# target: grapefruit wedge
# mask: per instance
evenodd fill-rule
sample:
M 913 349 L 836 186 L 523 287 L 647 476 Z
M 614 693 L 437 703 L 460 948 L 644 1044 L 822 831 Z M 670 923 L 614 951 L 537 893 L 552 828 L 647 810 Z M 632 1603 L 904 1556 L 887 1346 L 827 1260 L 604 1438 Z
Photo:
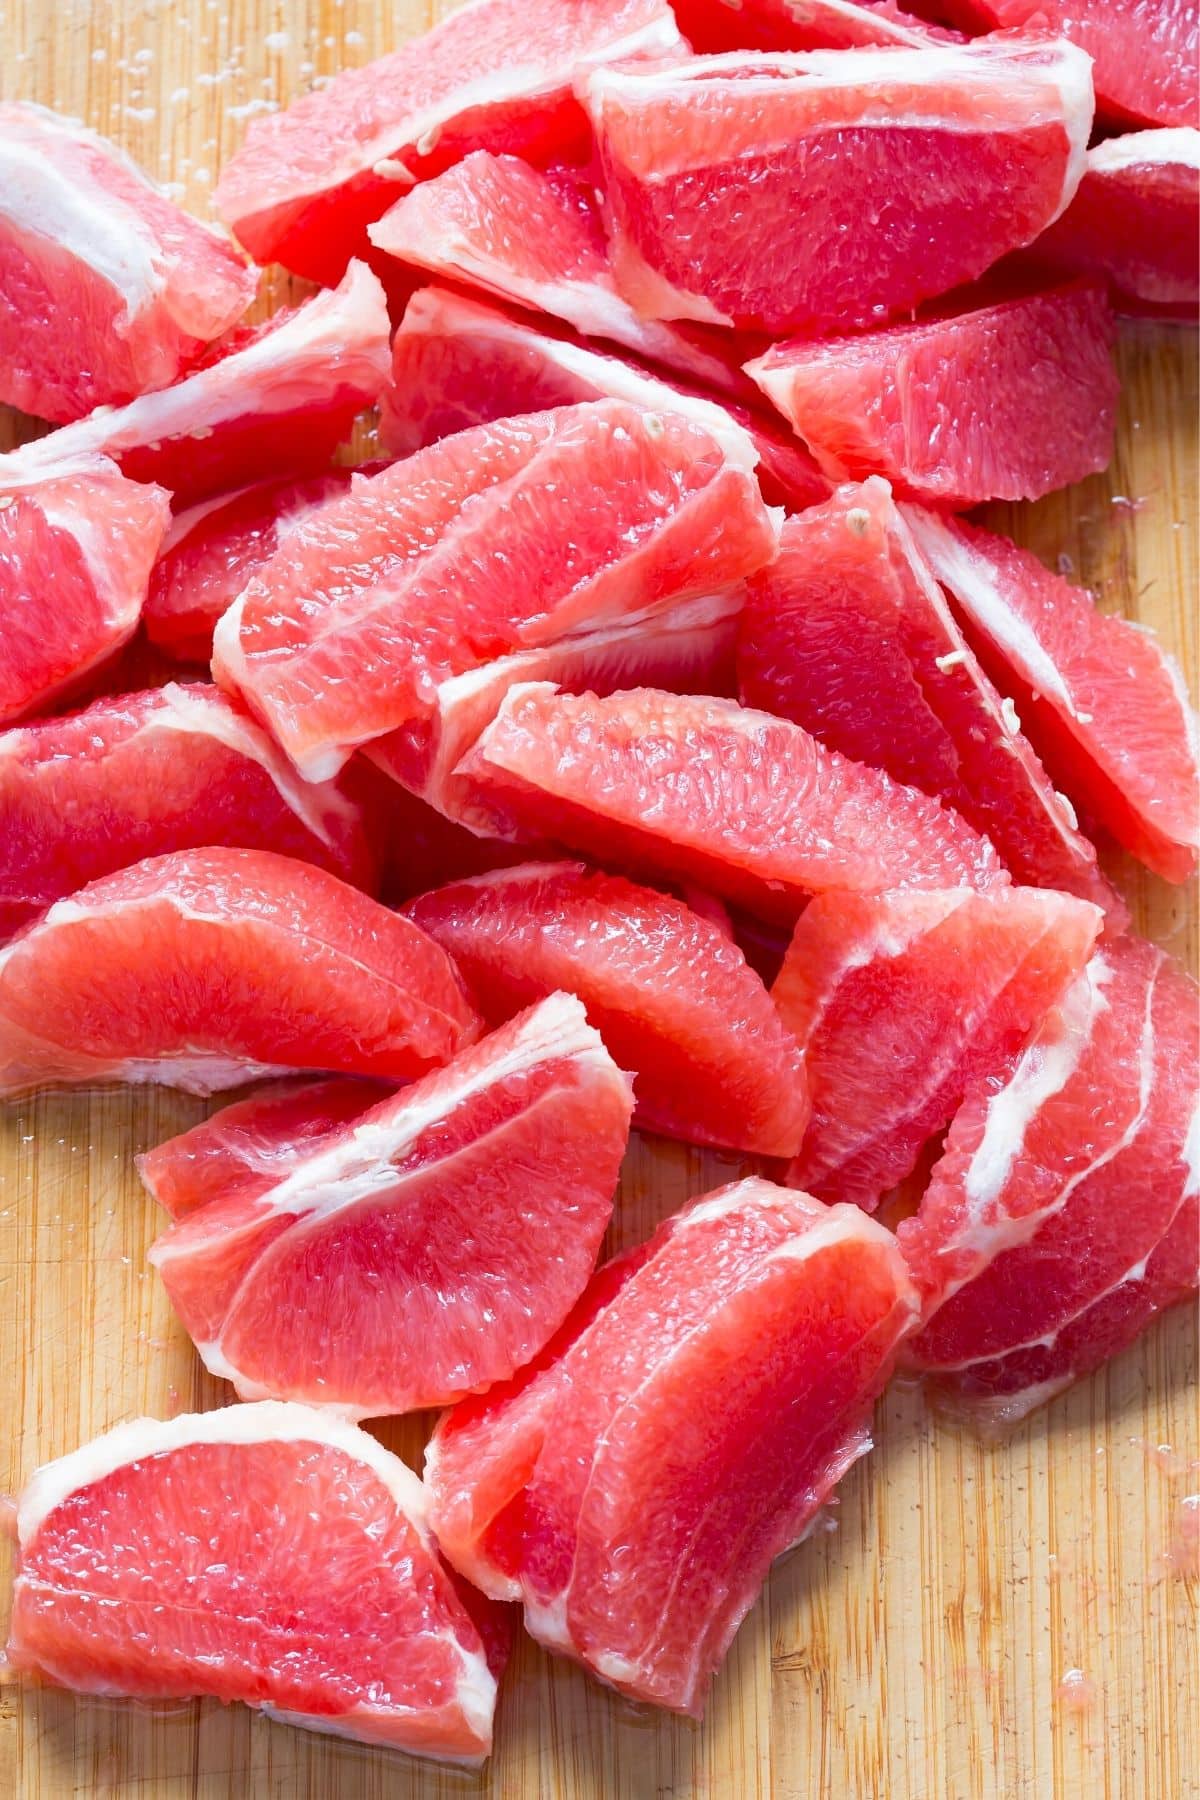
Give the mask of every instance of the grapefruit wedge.
M 1035 1028 L 1085 965 L 1102 922 L 1098 908 L 1065 895 L 1031 888 L 1008 888 L 984 894 L 963 890 L 874 896 L 826 895 L 811 902 L 799 922 L 772 993 L 781 1016 L 801 1047 L 810 1084 L 812 1116 L 802 1149 L 788 1171 L 788 1182 L 830 1200 L 851 1201 L 872 1211 L 884 1193 L 912 1173 L 924 1144 L 949 1122 L 973 1082 L 989 1077 Z
M 774 556 L 778 524 L 761 503 L 745 433 L 716 435 L 680 416 L 604 401 L 487 425 L 442 441 L 372 477 L 358 477 L 348 495 L 310 516 L 304 530 L 285 541 L 222 620 L 215 636 L 214 670 L 222 684 L 239 690 L 305 776 L 320 780 L 336 772 L 357 747 L 432 712 L 439 684 L 516 650 L 541 648 L 578 631 L 597 629 L 661 601 L 718 593 Z
M 1200 125 L 1200 105 L 1196 78 L 1200 25 L 1194 0 L 946 0 L 947 10 L 965 26 L 988 31 L 1053 30 L 1071 39 L 1092 57 L 1098 110 L 1107 121 L 1119 123 L 1136 121 L 1167 126 Z
M 173 519 L 151 576 L 143 619 L 150 642 L 179 660 L 207 663 L 211 659 L 214 627 L 253 574 L 310 511 L 346 489 L 352 477 L 350 469 L 334 468 L 313 476 L 264 482 L 187 507 Z
M 80 713 L 12 729 L 0 736 L 0 939 L 82 885 L 152 855 L 213 845 L 268 849 L 319 865 L 362 887 L 373 887 L 376 873 L 359 805 L 339 783 L 304 784 L 259 726 L 214 687 L 171 684 L 161 689 L 97 701 Z
M 428 1077 L 313 1142 L 261 1193 L 241 1185 L 193 1211 L 157 1239 L 149 1255 L 209 1370 L 232 1381 L 241 1397 L 307 1400 L 362 1417 L 443 1405 L 509 1376 L 538 1353 L 584 1290 L 608 1222 L 632 1113 L 631 1088 L 573 996 L 551 995 Z
M 1194 1162 L 1199 1070 L 1200 998 L 1194 985 L 1161 951 L 1131 936 L 1102 947 L 1028 1043 L 1003 1070 L 970 1091 L 953 1124 L 917 1216 L 899 1225 L 900 1238 L 922 1296 L 924 1325 L 907 1352 L 911 1365 L 928 1373 L 942 1393 L 986 1421 L 1014 1418 L 1123 1346 L 1162 1304 L 1196 1286 L 1197 1241 L 1193 1223 L 1190 1265 L 1180 1264 L 1168 1234 L 1184 1231 L 1197 1190 Z
M 747 433 L 758 461 L 757 475 L 765 500 L 796 511 L 826 496 L 831 486 L 804 445 L 765 412 L 689 388 L 615 356 L 547 333 L 535 325 L 436 286 L 415 293 L 393 338 L 392 376 L 381 403 L 381 437 L 394 454 L 407 454 L 455 431 L 512 415 L 606 398 L 620 399 L 658 411 L 674 411 L 721 435 L 737 427 Z
M 776 1557 L 802 1537 L 848 1467 L 870 1447 L 869 1412 L 914 1315 L 914 1299 L 893 1236 L 852 1208 L 833 1208 L 753 1178 L 703 1197 L 662 1226 L 651 1241 L 600 1272 L 558 1341 L 530 1376 L 459 1406 L 441 1421 L 426 1452 L 433 1525 L 444 1554 L 487 1593 L 524 1601 L 526 1626 L 541 1643 L 577 1658 L 601 1679 L 637 1699 L 698 1716 L 710 1681 Z
M 167 386 L 243 313 L 254 297 L 258 279 L 227 240 L 178 209 L 115 145 L 39 106 L 11 102 L 0 105 L 0 401 L 54 422 L 74 421 L 101 404 L 121 404 L 148 390 Z
M 524 0 L 487 0 L 456 12 L 431 31 L 362 68 L 341 71 L 325 88 L 301 96 L 283 111 L 252 120 L 241 148 L 223 168 L 215 191 L 218 209 L 241 243 L 261 262 L 276 261 L 319 282 L 337 281 L 350 258 L 365 252 L 367 228 L 413 183 L 448 167 L 479 146 L 526 155 L 532 160 L 586 150 L 586 126 L 573 95 L 573 84 L 590 69 L 607 62 L 677 55 L 684 46 L 667 0 L 549 0 L 532 12 Z
M 428 1498 L 413 1471 L 359 1428 L 313 1408 L 268 1403 L 162 1420 L 134 1419 L 34 1473 L 17 1506 L 19 1558 L 7 1655 L 14 1666 L 79 1692 L 154 1700 L 202 1695 L 245 1703 L 283 1721 L 417 1754 L 478 1764 L 489 1752 L 497 1682 L 482 1636 L 439 1558 L 427 1522 Z M 501 1623 L 488 1619 L 488 1637 L 499 1649 Z
M 1108 281 L 1118 312 L 1194 322 L 1200 309 L 1200 129 L 1179 127 L 1132 133 L 1103 142 L 1089 151 L 1081 185 L 1067 210 L 1036 243 L 1033 254 L 1059 266 Z
M 288 1080 L 265 1085 L 247 1098 L 224 1107 L 189 1130 L 163 1142 L 135 1159 L 146 1191 L 174 1218 L 182 1217 L 213 1200 L 252 1200 L 273 1187 L 307 1156 L 314 1144 L 339 1126 L 355 1120 L 387 1096 L 387 1085 L 356 1077 L 331 1077 L 317 1080 Z
M 620 295 L 612 274 L 596 191 L 585 170 L 567 165 L 538 171 L 519 158 L 478 151 L 436 178 L 419 184 L 368 231 L 375 249 L 446 281 L 461 282 L 498 298 L 562 320 L 585 337 L 600 337 L 715 388 L 744 388 L 736 363 L 669 324 L 642 319 Z
M 205 1095 L 258 1076 L 307 1069 L 405 1079 L 445 1062 L 477 1033 L 477 1020 L 445 953 L 418 928 L 324 871 L 267 851 L 208 848 L 155 857 L 97 881 L 55 905 L 0 953 L 0 1096 L 44 1084 L 155 1081 Z
M 0 460 L 0 726 L 37 713 L 79 689 L 128 642 L 136 629 L 146 597 L 148 578 L 170 517 L 170 496 L 160 488 L 136 484 L 124 478 L 114 464 L 99 456 L 53 457 L 45 453 L 34 468 L 19 453 Z
M 721 924 L 699 914 L 681 901 L 615 876 L 588 872 L 581 863 L 550 863 L 511 868 L 449 886 L 411 902 L 406 911 L 455 961 L 485 1019 L 496 1022 L 556 988 L 576 994 L 620 1067 L 634 1074 L 638 1125 L 670 1136 L 770 1156 L 792 1156 L 798 1151 L 809 1111 L 801 1058 L 761 982 Z
M 1155 872 L 1177 883 L 1195 873 L 1200 849 L 1200 736 L 1180 671 L 1151 632 L 1125 620 L 1098 612 L 1091 595 L 1048 570 L 1035 556 L 1003 537 L 911 507 L 902 509 L 929 566 L 963 616 L 981 652 L 1016 703 L 1027 732 L 1053 776 L 1085 814 Z
M 459 774 L 474 785 L 477 829 L 489 818 L 498 830 L 555 839 L 580 852 L 670 880 L 689 879 L 768 918 L 794 919 L 807 895 L 826 889 L 874 892 L 898 886 L 937 888 L 959 883 L 984 887 L 1008 881 L 990 844 L 938 802 L 825 748 L 800 727 L 728 701 L 641 688 L 603 698 L 562 694 L 544 683 L 511 689 L 492 724 L 459 766 Z
M 784 523 L 779 560 L 749 581 L 738 641 L 742 701 L 793 720 L 830 747 L 944 800 L 991 840 L 1018 882 L 1064 889 L 1104 906 L 1118 928 L 1128 920 L 1122 901 L 1100 873 L 1095 849 L 1077 829 L 1071 802 L 1058 794 L 1020 727 L 1020 719 L 992 685 L 966 641 L 882 479 L 841 487 L 828 502 Z
M 957 510 L 990 499 L 1034 499 L 1107 467 L 1112 454 L 1119 383 L 1112 358 L 1116 330 L 1104 287 L 1096 282 L 1082 282 L 854 337 L 779 343 L 746 368 L 814 454 L 832 480 L 860 479 L 875 472 L 887 477 L 899 494 Z
M 213 347 L 206 362 L 172 386 L 111 411 L 98 411 L 23 449 L 17 457 L 0 460 L 0 487 L 7 480 L 6 465 L 19 462 L 37 471 L 58 457 L 105 454 L 137 481 L 158 481 L 171 490 L 177 507 L 260 480 L 263 473 L 314 472 L 326 467 L 335 448 L 349 436 L 358 412 L 375 401 L 387 376 L 389 325 L 382 287 L 364 265 L 355 263 L 338 289 L 276 314 L 261 327 L 233 335 Z
M 1064 209 L 1079 183 L 1092 115 L 1090 64 L 1084 53 L 1063 41 L 996 41 L 973 44 L 704 58 L 651 70 L 603 70 L 585 88 L 600 152 L 617 282 L 631 303 L 648 318 L 689 319 L 781 334 L 873 325 L 976 277 L 1006 253 L 1029 243 Z

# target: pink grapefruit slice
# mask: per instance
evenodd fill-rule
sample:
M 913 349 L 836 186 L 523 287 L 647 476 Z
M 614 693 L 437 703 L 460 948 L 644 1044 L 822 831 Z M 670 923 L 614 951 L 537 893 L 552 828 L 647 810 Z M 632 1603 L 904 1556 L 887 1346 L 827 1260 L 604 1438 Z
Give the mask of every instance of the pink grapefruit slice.
M 686 878 L 767 918 L 793 919 L 808 895 L 828 889 L 874 892 L 898 886 L 994 885 L 1008 880 L 991 845 L 940 803 L 826 749 L 798 725 L 721 700 L 639 688 L 604 698 L 563 694 L 543 683 L 510 690 L 493 723 L 458 767 L 476 789 L 477 823 L 490 816 L 496 828 L 553 839 L 589 856 L 674 881 Z
M 212 348 L 210 359 L 171 387 L 144 395 L 115 411 L 99 411 L 24 449 L 19 458 L 36 470 L 58 457 L 101 454 L 113 458 L 133 480 L 162 482 L 181 509 L 208 495 L 253 484 L 268 470 L 274 475 L 322 470 L 351 431 L 358 412 L 374 403 L 387 377 L 390 327 L 382 287 L 364 265 L 355 263 L 339 288 L 274 315 L 261 329 L 233 335 Z
M 978 276 L 1004 254 L 1031 242 L 1065 208 L 1080 180 L 1092 114 L 1090 65 L 1084 53 L 1063 41 L 994 41 L 973 44 L 709 58 L 648 70 L 599 70 L 585 90 L 598 140 L 617 281 L 642 315 L 785 333 L 871 326 Z
M 729 0 L 679 0 L 674 9 L 682 31 L 696 53 L 708 55 L 737 50 L 789 51 L 832 50 L 889 45 L 917 48 L 945 40 L 950 34 L 930 28 L 923 20 L 903 11 L 890 0 Z
M 170 517 L 170 496 L 161 489 L 128 481 L 112 463 L 98 456 L 41 457 L 41 467 L 30 467 L 21 453 L 0 458 L 0 612 L 5 624 L 0 640 L 0 726 L 40 712 L 82 687 L 133 637 L 144 605 L 150 572 Z
M 778 527 L 759 496 L 745 434 L 717 436 L 681 416 L 604 401 L 484 426 L 442 441 L 369 478 L 359 477 L 348 495 L 310 517 L 303 532 L 286 540 L 221 621 L 215 637 L 214 670 L 222 684 L 239 690 L 306 778 L 323 779 L 336 772 L 356 748 L 433 711 L 438 684 L 517 650 L 542 648 L 578 631 L 597 629 L 662 601 L 718 593 L 774 556 Z
M 258 279 L 226 239 L 181 211 L 113 144 L 39 106 L 11 102 L 0 105 L 0 401 L 54 422 L 74 421 L 101 404 L 123 404 L 147 390 L 166 387 L 217 337 L 235 323 L 253 299 Z
M 452 165 L 480 146 L 524 155 L 533 161 L 586 149 L 586 129 L 572 87 L 588 70 L 606 62 L 674 55 L 684 46 L 666 0 L 550 0 L 532 12 L 524 0 L 489 0 L 455 12 L 431 31 L 362 68 L 342 71 L 324 88 L 302 96 L 284 110 L 252 121 L 241 148 L 223 168 L 216 190 L 217 209 L 242 244 L 261 262 L 280 262 L 294 272 L 325 283 L 339 279 L 349 259 L 365 253 L 367 228 L 412 184 Z
M 1150 1263 L 1197 1191 L 1196 1152 L 1200 1001 L 1195 985 L 1160 950 L 1133 937 L 1103 945 L 1030 1040 L 1001 1071 L 971 1089 L 955 1119 L 917 1216 L 899 1225 L 900 1238 L 922 1296 L 924 1325 L 906 1354 L 949 1397 L 986 1421 L 1013 1418 L 1101 1362 L 1115 1346 L 1109 1331 L 1120 1321 L 1119 1348 L 1131 1323 L 1147 1319 L 1146 1300 L 1163 1298 Z M 1193 1232 L 1190 1285 L 1194 1288 L 1197 1250 Z
M 407 454 L 458 430 L 508 416 L 607 398 L 619 399 L 657 411 L 674 411 L 722 435 L 737 427 L 747 433 L 758 460 L 757 477 L 766 501 L 796 511 L 828 495 L 830 485 L 805 446 L 765 412 L 694 390 L 591 346 L 548 334 L 538 326 L 439 287 L 427 287 L 413 295 L 393 339 L 392 375 L 381 404 L 381 438 L 394 454 Z
M 403 1080 L 445 1062 L 477 1034 L 477 1019 L 444 952 L 419 929 L 327 872 L 265 850 L 207 848 L 154 857 L 95 882 L 55 905 L 0 953 L 0 1095 L 46 1084 L 155 1081 L 205 1095 L 256 1077 L 308 1069 Z
M 314 1142 L 260 1194 L 236 1187 L 167 1228 L 149 1254 L 209 1371 L 232 1381 L 241 1397 L 307 1400 L 362 1417 L 444 1405 L 510 1376 L 540 1351 L 586 1286 L 610 1215 L 633 1106 L 629 1085 L 574 997 L 558 992 L 463 1052 L 452 1063 Z
M 1050 571 L 1032 554 L 1003 537 L 906 506 L 902 511 L 931 569 L 967 622 L 981 653 L 1015 701 L 1028 734 L 1054 778 L 1083 812 L 1150 868 L 1170 881 L 1182 882 L 1196 871 L 1200 846 L 1200 737 L 1181 673 L 1149 630 L 1098 611 L 1091 595 Z
M 1103 917 L 1096 908 L 1066 895 L 1030 888 L 1008 888 L 982 894 L 965 890 L 898 893 L 868 897 L 832 894 L 816 898 L 801 917 L 772 993 L 781 1016 L 801 1047 L 810 1084 L 812 1115 L 803 1146 L 788 1172 L 789 1183 L 829 1200 L 849 1201 L 873 1211 L 884 1193 L 912 1173 L 924 1144 L 949 1122 L 972 1084 L 991 1075 L 1042 1020 L 1087 961 Z
M 771 1156 L 794 1156 L 809 1116 L 804 1073 L 797 1049 L 760 981 L 724 927 L 678 900 L 618 877 L 590 872 L 580 863 L 542 863 L 496 871 L 419 897 L 405 911 L 452 956 L 485 1019 L 493 1023 L 557 988 L 577 994 L 618 1065 L 635 1076 L 636 1122 L 644 1128 L 689 1141 Z
M 174 1218 L 184 1217 L 212 1200 L 254 1199 L 279 1183 L 309 1152 L 315 1143 L 338 1127 L 356 1119 L 387 1096 L 387 1085 L 356 1077 L 331 1077 L 317 1080 L 289 1080 L 268 1084 L 244 1099 L 224 1107 L 189 1130 L 167 1140 L 135 1159 L 146 1191 Z
M 215 626 L 250 578 L 308 513 L 349 486 L 351 470 L 337 467 L 313 476 L 269 481 L 201 502 L 175 514 L 151 576 L 143 618 L 147 635 L 156 646 L 182 661 L 209 662 Z
M 327 868 L 358 886 L 371 887 L 377 878 L 360 808 L 341 784 L 304 784 L 260 727 L 214 687 L 171 684 L 161 689 L 97 701 L 82 712 L 10 730 L 0 737 L 0 938 L 8 937 L 51 904 L 89 882 L 152 855 L 213 845 L 267 849 Z
M 1112 358 L 1116 330 L 1104 288 L 1096 282 L 1081 282 L 853 337 L 780 342 L 746 368 L 813 453 L 831 480 L 861 479 L 873 473 L 885 475 L 899 494 L 956 510 L 990 499 L 1034 499 L 1107 467 L 1112 454 L 1119 383 Z
M 883 480 L 841 487 L 828 502 L 784 523 L 779 559 L 749 581 L 738 641 L 742 701 L 792 720 L 836 751 L 886 770 L 892 777 L 940 798 L 991 840 L 1018 882 L 1067 889 L 1106 908 L 1117 927 L 1127 920 L 1124 904 L 1099 871 L 1095 847 L 1078 831 L 1071 803 L 1056 791 L 1021 729 L 1015 709 L 998 694 L 967 643 Z
M 526 1626 L 539 1641 L 582 1662 L 601 1679 L 636 1699 L 699 1716 L 710 1681 L 776 1557 L 803 1536 L 849 1466 L 869 1449 L 869 1407 L 890 1373 L 897 1343 L 911 1326 L 915 1302 L 893 1237 L 854 1208 L 833 1208 L 753 1178 L 701 1198 L 663 1225 L 650 1242 L 602 1270 L 553 1349 L 529 1377 L 463 1404 L 441 1421 L 427 1450 L 426 1473 L 442 1553 L 488 1593 L 524 1601 Z
M 482 1636 L 441 1562 L 427 1522 L 428 1501 L 419 1478 L 368 1434 L 325 1411 L 268 1403 L 161 1420 L 135 1419 L 35 1472 L 20 1498 L 17 1519 L 19 1553 L 8 1653 L 13 1665 L 78 1692 L 153 1700 L 204 1695 L 250 1705 L 281 1721 L 418 1754 L 478 1764 L 489 1752 L 497 1683 Z M 488 1636 L 499 1647 L 499 1621 L 488 1620 Z
M 1033 254 L 1067 269 L 1108 281 L 1119 312 L 1194 322 L 1200 309 L 1200 131 L 1191 126 L 1131 133 L 1104 141 L 1089 151 L 1083 180 L 1068 209 L 1036 243 Z
M 1200 22 L 1192 0 L 948 0 L 947 9 L 966 26 L 986 31 L 1053 30 L 1071 39 L 1093 58 L 1098 111 L 1109 122 L 1137 121 L 1167 126 L 1200 125 L 1196 75 Z

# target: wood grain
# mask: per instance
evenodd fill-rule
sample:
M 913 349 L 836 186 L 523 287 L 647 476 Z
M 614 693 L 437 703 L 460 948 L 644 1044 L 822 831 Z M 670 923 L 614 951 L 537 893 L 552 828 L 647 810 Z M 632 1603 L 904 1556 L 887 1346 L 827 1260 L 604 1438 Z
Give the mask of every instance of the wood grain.
M 203 1800 L 346 1800 L 486 1794 L 510 1800 L 701 1796 L 915 1800 L 1177 1800 L 1197 1789 L 1195 1588 L 1171 1559 L 1180 1499 L 1200 1486 L 1194 1320 L 1179 1311 L 1116 1362 L 991 1448 L 928 1416 L 914 1388 L 895 1385 L 879 1411 L 876 1452 L 843 1483 L 837 1526 L 785 1560 L 738 1639 L 701 1727 L 640 1713 L 526 1643 L 505 1683 L 495 1759 L 479 1782 L 311 1736 L 206 1702 L 157 1712 L 10 1684 L 0 1691 L 0 1794 L 47 1800 L 80 1794 Z M 34 1466 L 138 1411 L 160 1414 L 220 1403 L 228 1393 L 202 1372 L 145 1261 L 157 1225 L 132 1167 L 132 1154 L 199 1117 L 200 1104 L 162 1091 L 40 1097 L 0 1110 L 0 1417 L 8 1426 L 1 1486 L 15 1492 Z M 239 139 L 248 112 L 378 53 L 431 22 L 432 10 L 412 0 L 386 7 L 333 0 L 0 0 L 0 93 L 55 106 L 110 134 L 205 217 L 217 168 Z M 1052 562 L 1064 557 L 1107 607 L 1157 627 L 1192 672 L 1196 653 L 1196 354 L 1189 333 L 1149 329 L 1126 333 L 1120 355 L 1125 384 L 1118 455 L 1109 474 L 1031 508 L 996 509 L 999 521 Z M 624 1176 L 615 1240 L 632 1243 L 686 1197 L 738 1172 L 736 1163 L 649 1141 L 634 1143 Z M 1188 897 L 1123 864 L 1119 870 L 1144 931 L 1194 962 L 1197 910 Z M 1090 1684 L 1091 1704 L 1074 1711 L 1059 1686 L 1073 1668 Z M 388 1437 L 405 1455 L 419 1457 L 421 1422 L 407 1421 Z

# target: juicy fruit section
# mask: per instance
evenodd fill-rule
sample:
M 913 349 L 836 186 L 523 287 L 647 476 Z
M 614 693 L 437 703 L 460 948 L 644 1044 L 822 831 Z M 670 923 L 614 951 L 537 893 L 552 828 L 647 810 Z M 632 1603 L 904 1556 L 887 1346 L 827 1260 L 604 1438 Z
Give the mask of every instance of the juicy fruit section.
M 477 0 L 425 36 L 254 121 L 218 181 L 218 210 L 246 251 L 327 285 L 259 324 L 242 319 L 257 277 L 229 238 L 188 218 L 103 140 L 35 108 L 0 108 L 0 395 L 60 426 L 0 463 L 0 1091 L 117 1081 L 249 1093 L 138 1160 L 167 1221 L 150 1259 L 201 1358 L 243 1402 L 168 1423 L 137 1419 L 35 1474 L 21 1502 L 11 1662 L 80 1691 L 236 1699 L 302 1725 L 468 1763 L 486 1756 L 515 1601 L 531 1636 L 631 1697 L 694 1715 L 775 1557 L 803 1537 L 869 1440 L 870 1410 L 898 1360 L 977 1424 L 1016 1419 L 1113 1355 L 1197 1285 L 1197 989 L 1163 951 L 1137 938 L 1107 863 L 1114 843 L 1172 883 L 1198 866 L 1197 737 L 1180 674 L 1158 644 L 1008 539 L 956 515 L 981 501 L 1033 499 L 1108 466 L 1118 402 L 1114 313 L 1194 317 L 1198 143 L 1174 74 L 1188 43 L 1169 0 L 1029 13 L 963 0 L 949 30 L 884 4 L 623 0 Z M 688 1204 L 642 1245 L 597 1267 L 631 1126 L 740 1155 L 760 1172 Z M 424 1482 L 353 1423 L 438 1406 Z M 383 458 L 350 471 L 343 446 L 376 404 Z M 1093 86 L 1106 116 L 1148 125 L 1091 147 Z M 1148 53 L 1131 60 L 1125 36 L 1146 16 Z

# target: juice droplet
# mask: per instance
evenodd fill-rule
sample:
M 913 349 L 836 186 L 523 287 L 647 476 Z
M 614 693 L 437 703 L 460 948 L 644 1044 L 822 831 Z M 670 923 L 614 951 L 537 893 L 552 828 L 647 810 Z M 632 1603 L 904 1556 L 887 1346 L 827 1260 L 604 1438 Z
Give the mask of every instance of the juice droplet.
M 1095 1685 L 1080 1668 L 1069 1668 L 1058 1682 L 1057 1698 L 1065 1711 L 1080 1714 L 1087 1712 L 1093 1706 L 1096 1695 Z

